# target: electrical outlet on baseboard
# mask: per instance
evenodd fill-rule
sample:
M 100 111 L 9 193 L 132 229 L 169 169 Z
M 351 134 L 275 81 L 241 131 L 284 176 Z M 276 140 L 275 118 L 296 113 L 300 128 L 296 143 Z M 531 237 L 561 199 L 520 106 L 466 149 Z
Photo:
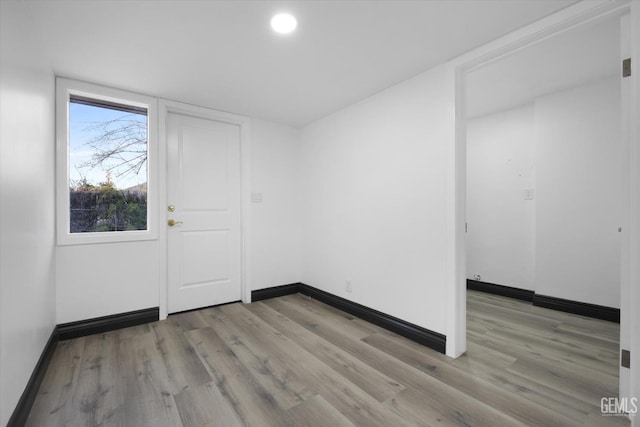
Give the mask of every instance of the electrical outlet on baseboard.
M 474 280 L 479 281 L 481 281 L 481 275 L 477 274 L 476 274 L 472 277 L 474 277 Z

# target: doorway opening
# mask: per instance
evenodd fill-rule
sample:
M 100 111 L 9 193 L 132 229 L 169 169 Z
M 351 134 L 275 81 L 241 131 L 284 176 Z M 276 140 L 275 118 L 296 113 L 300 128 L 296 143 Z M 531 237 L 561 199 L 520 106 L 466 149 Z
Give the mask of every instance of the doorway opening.
M 624 291 L 621 264 L 624 260 L 620 229 L 625 204 L 623 179 L 628 175 L 623 162 L 620 66 L 621 20 L 627 9 L 619 8 L 602 14 L 596 19 L 591 16 L 579 25 L 559 26 L 552 35 L 530 39 L 519 48 L 475 58 L 458 69 L 458 89 L 465 104 L 461 115 L 463 143 L 458 142 L 457 168 L 464 168 L 464 190 L 457 193 L 458 200 L 466 200 L 466 251 L 467 278 L 480 284 L 499 285 L 521 292 L 522 299 L 536 294 L 621 310 L 621 295 Z M 468 323 L 467 351 L 478 350 L 482 334 L 501 322 L 513 322 L 505 326 L 513 330 L 496 332 L 492 340 L 506 344 L 509 333 L 513 335 L 517 351 L 539 357 L 542 350 L 550 350 L 550 364 L 556 367 L 563 364 L 560 348 L 535 348 L 537 340 L 545 335 L 561 347 L 588 347 L 587 337 L 596 338 L 606 347 L 606 372 L 593 373 L 595 384 L 603 384 L 602 375 L 614 377 L 606 390 L 599 390 L 600 398 L 613 388 L 623 397 L 628 386 L 628 371 L 618 379 L 619 343 L 609 337 L 620 338 L 621 343 L 629 340 L 624 327 L 622 334 L 614 323 L 567 324 L 559 311 L 546 311 L 546 319 L 526 312 L 526 320 L 543 326 L 542 332 L 513 317 L 505 319 L 482 318 L 482 312 L 522 309 L 517 300 L 505 300 L 471 291 Z M 579 342 L 563 341 L 562 328 Z M 512 369 L 522 375 L 528 362 L 524 362 Z M 486 305 L 503 303 L 508 306 L 488 310 Z M 592 356 L 572 354 L 573 359 Z

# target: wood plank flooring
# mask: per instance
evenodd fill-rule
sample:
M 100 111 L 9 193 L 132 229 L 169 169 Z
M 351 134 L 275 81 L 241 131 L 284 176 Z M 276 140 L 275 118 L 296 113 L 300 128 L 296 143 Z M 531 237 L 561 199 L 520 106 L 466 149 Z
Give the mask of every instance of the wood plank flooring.
M 454 360 L 319 302 L 297 294 L 246 305 L 238 303 L 173 315 L 164 321 L 60 342 L 28 419 L 29 426 L 395 426 L 629 426 L 627 418 L 601 416 L 600 398 L 617 396 L 619 325 L 531 306 L 524 302 L 469 290 L 468 297 L 468 354 Z

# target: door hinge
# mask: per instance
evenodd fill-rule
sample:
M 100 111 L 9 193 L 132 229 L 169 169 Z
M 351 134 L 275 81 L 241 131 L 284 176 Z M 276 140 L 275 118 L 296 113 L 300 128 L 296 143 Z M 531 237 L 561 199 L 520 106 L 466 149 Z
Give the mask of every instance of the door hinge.
M 469 232 L 468 231 L 468 223 L 465 223 L 465 233 Z
M 623 60 L 622 65 L 622 76 L 623 78 L 631 76 L 631 58 L 627 58 Z
M 621 366 L 626 368 L 630 368 L 630 352 L 631 351 L 622 349 L 621 352 Z

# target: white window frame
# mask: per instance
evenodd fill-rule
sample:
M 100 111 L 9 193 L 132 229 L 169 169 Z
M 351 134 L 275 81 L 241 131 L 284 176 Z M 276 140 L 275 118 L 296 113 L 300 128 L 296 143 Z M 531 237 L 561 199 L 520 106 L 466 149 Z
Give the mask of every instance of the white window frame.
M 154 240 L 158 239 L 158 161 L 158 140 L 157 136 L 158 120 L 157 98 L 83 82 L 60 78 L 56 78 L 56 215 L 57 245 L 68 245 L 109 243 Z M 147 230 L 74 233 L 70 233 L 69 190 L 69 100 L 72 95 L 81 96 L 103 101 L 146 108 L 148 122 L 147 147 L 148 151 L 147 168 Z

